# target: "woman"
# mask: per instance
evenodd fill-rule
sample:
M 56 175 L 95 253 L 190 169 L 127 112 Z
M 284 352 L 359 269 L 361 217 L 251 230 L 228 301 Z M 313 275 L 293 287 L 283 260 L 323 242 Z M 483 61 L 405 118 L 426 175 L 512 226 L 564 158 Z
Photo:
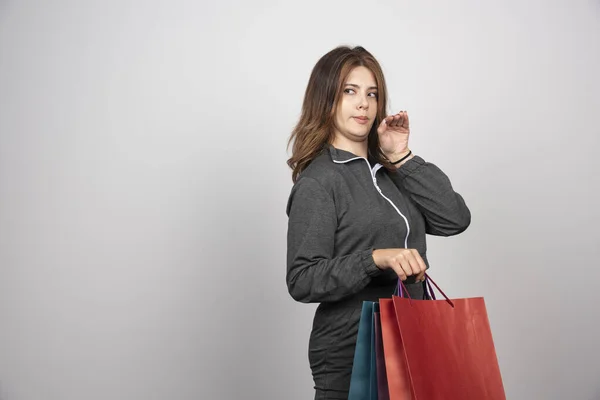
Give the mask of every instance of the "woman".
M 386 115 L 386 85 L 380 65 L 374 57 L 362 47 L 338 47 L 323 56 L 314 67 L 306 91 L 300 119 L 290 138 L 294 151 L 288 162 L 293 171 L 292 178 L 294 183 L 287 206 L 288 224 L 287 272 L 286 278 L 289 292 L 297 302 L 318 303 L 309 342 L 309 359 L 315 385 L 315 399 L 347 399 L 362 301 L 392 297 L 399 278 L 403 281 L 411 298 L 428 299 L 425 289 L 424 274 L 429 265 L 426 255 L 426 234 L 448 236 L 462 233 L 470 224 L 470 212 L 461 195 L 455 192 L 447 176 L 436 166 L 424 160 L 409 149 L 409 122 L 407 113 L 402 111 L 394 115 Z

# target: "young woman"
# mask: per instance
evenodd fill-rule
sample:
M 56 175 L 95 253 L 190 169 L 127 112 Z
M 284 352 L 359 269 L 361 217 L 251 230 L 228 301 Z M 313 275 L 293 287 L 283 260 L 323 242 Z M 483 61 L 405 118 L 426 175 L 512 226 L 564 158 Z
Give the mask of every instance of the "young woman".
M 315 399 L 347 399 L 362 300 L 375 300 L 392 297 L 399 279 L 403 280 L 412 299 L 428 299 L 425 289 L 424 274 L 429 265 L 426 255 L 426 234 L 445 236 L 460 234 L 470 225 L 471 214 L 461 195 L 454 190 L 448 177 L 435 165 L 414 154 L 409 147 L 409 120 L 405 110 L 391 116 L 386 113 L 386 85 L 380 65 L 368 51 L 361 47 L 337 47 L 323 56 L 314 67 L 305 94 L 301 116 L 290 138 L 294 151 L 288 162 L 294 183 L 288 202 L 287 286 L 292 297 L 299 302 L 318 303 L 309 342 L 309 360 L 315 385 Z

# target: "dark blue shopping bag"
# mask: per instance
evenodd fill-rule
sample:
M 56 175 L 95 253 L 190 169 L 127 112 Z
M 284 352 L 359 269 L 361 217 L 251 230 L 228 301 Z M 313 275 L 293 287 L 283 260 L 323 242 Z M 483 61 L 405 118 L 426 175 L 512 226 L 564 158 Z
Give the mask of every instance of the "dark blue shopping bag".
M 377 378 L 376 361 L 375 342 L 374 313 L 378 312 L 379 304 L 371 301 L 364 301 L 362 307 L 361 316 L 359 324 L 351 378 L 348 400 L 377 400 Z

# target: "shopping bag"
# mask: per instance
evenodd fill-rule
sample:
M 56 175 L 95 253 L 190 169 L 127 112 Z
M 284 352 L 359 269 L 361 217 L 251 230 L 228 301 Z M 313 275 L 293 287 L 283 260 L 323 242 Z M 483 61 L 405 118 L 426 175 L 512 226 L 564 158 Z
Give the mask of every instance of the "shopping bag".
M 357 337 L 352 369 L 348 400 L 377 400 L 377 386 L 376 363 L 375 347 L 374 324 L 374 311 L 375 303 L 371 301 L 363 301 Z
M 384 348 L 391 400 L 401 397 L 392 397 L 392 383 L 397 380 L 411 388 L 413 400 L 505 400 L 506 398 L 486 308 L 483 297 L 449 299 L 430 278 L 426 276 L 428 289 L 433 300 L 416 300 L 394 295 L 391 300 L 397 324 L 396 337 L 389 326 L 387 342 L 384 329 Z M 410 381 L 409 385 L 403 380 L 407 377 L 399 372 L 399 376 L 390 376 L 390 368 L 387 361 L 404 357 Z M 392 320 L 389 314 L 391 308 L 389 301 L 380 300 L 383 328 L 383 316 L 385 307 L 387 321 Z M 435 301 L 435 294 L 430 284 L 433 283 L 445 299 Z
M 384 361 L 386 374 L 387 387 L 390 400 L 413 400 L 411 382 L 402 341 L 392 298 L 383 299 L 379 299 L 380 317 L 383 346 Z
M 371 335 L 370 360 L 370 364 L 369 395 L 368 400 L 379 400 L 378 387 L 377 373 L 376 346 L 376 338 L 375 313 L 379 311 L 379 304 L 374 301 L 371 316 Z
M 380 308 L 379 303 L 375 303 L 373 312 L 374 320 L 374 330 L 375 350 L 376 366 L 377 392 L 378 400 L 390 400 L 387 379 L 385 364 L 382 333 L 381 325 Z

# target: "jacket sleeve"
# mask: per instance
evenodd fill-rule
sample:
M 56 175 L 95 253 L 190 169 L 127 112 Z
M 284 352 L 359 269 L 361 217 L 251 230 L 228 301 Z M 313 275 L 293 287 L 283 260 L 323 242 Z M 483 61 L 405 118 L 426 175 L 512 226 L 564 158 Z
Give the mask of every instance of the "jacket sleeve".
M 390 174 L 395 184 L 402 190 L 408 193 L 410 197 L 424 217 L 426 224 L 426 232 L 431 235 L 442 236 L 456 235 L 466 230 L 471 223 L 471 213 L 462 196 L 454 190 L 448 176 L 434 164 L 424 161 L 420 156 L 415 156 L 395 171 Z
M 291 192 L 287 207 L 288 223 L 287 246 L 287 267 L 286 280 L 289 293 L 297 301 L 305 303 L 338 301 L 363 289 L 370 282 L 371 278 L 381 272 L 375 264 L 372 255 L 372 249 L 367 249 L 351 254 L 334 257 L 335 236 L 337 228 L 337 216 L 334 202 L 330 194 L 323 188 L 321 184 L 312 178 L 304 177 L 297 181 Z

